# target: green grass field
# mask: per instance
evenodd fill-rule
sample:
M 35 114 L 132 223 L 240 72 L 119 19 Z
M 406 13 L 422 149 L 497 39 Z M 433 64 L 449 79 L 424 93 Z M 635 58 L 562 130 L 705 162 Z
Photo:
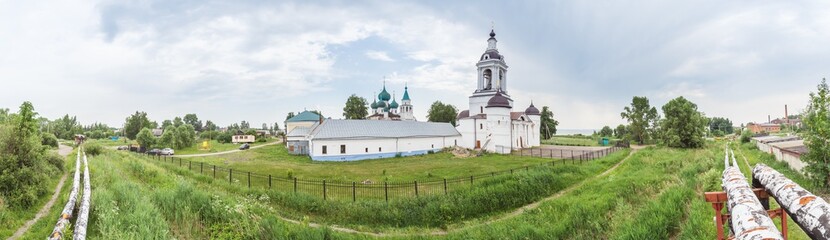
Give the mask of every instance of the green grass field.
M 599 146 L 598 141 L 588 138 L 584 137 L 570 136 L 555 136 L 550 139 L 542 140 L 541 143 L 547 145 L 567 145 L 588 146 Z
M 307 156 L 299 156 L 289 155 L 283 145 L 278 145 L 264 147 L 241 152 L 216 156 L 188 158 L 193 161 L 206 163 L 224 167 L 281 177 L 295 177 L 303 179 L 322 179 L 344 181 L 360 181 L 368 180 L 375 182 L 392 181 L 437 180 L 481 174 L 539 164 L 551 161 L 550 159 L 491 154 L 475 158 L 456 158 L 451 153 L 443 152 L 418 156 L 346 162 L 318 162 L 310 160 Z
M 370 235 L 340 232 L 326 226 L 335 225 L 368 232 L 380 233 L 394 239 L 713 239 L 715 234 L 711 205 L 703 200 L 703 191 L 720 191 L 724 142 L 716 142 L 703 149 L 683 150 L 654 147 L 638 151 L 608 175 L 596 176 L 628 156 L 627 150 L 588 163 L 537 167 L 525 172 L 484 179 L 472 187 L 441 195 L 397 199 L 388 203 L 380 200 L 347 201 L 322 199 L 318 196 L 248 187 L 194 172 L 186 167 L 124 152 L 106 151 L 104 155 L 90 158 L 94 192 L 89 238 L 162 239 L 202 239 L 206 238 L 237 239 L 370 239 Z M 449 173 L 470 171 L 472 165 L 485 165 L 489 168 L 504 167 L 514 163 L 492 163 L 499 162 L 539 163 L 533 160 L 509 156 L 485 156 L 480 158 L 447 160 L 448 154 L 442 154 L 351 163 L 324 163 L 322 169 L 304 157 L 284 156 L 274 146 L 248 151 L 233 158 L 217 158 L 211 161 L 235 161 L 261 167 L 276 164 L 329 174 L 336 173 L 338 168 L 352 169 L 367 168 L 371 165 L 398 166 L 395 170 L 413 168 L 417 165 L 428 165 L 423 169 L 443 169 Z M 767 154 L 754 150 L 752 146 L 734 144 L 741 165 L 744 157 L 752 165 L 762 162 L 778 170 L 806 188 L 813 189 L 808 181 Z M 23 239 L 41 238 L 49 232 L 62 205 L 57 203 L 48 216 L 38 223 Z M 556 193 L 571 186 L 578 186 L 555 198 L 540 203 L 538 208 L 510 217 L 508 212 Z M 794 223 L 790 222 L 790 239 L 808 239 Z M 404 176 L 415 179 L 424 175 L 415 171 Z M 299 224 L 287 222 L 280 217 L 297 220 Z M 458 165 L 448 165 L 445 161 L 461 161 Z M 750 169 L 742 165 L 742 169 L 748 177 Z M 428 236 L 437 231 L 447 235 Z M 372 176 L 357 173 L 344 176 Z
M 182 155 L 195 154 L 210 153 L 221 152 L 238 149 L 240 146 L 240 144 L 228 143 L 220 143 L 215 140 L 208 141 L 209 145 L 209 149 L 202 149 L 203 140 L 197 140 L 195 145 L 187 148 L 181 149 L 176 149 L 175 152 L 176 155 Z M 273 138 L 268 138 L 265 143 L 256 142 L 251 144 L 251 146 L 255 146 L 270 143 L 278 140 Z

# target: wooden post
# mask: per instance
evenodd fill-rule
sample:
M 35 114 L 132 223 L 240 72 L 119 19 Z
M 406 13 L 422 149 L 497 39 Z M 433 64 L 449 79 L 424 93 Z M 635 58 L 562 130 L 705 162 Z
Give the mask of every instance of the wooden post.
M 232 169 L 229 169 L 229 183 L 232 183 Z
M 388 186 L 387 182 L 384 182 L 384 185 L 385 199 L 388 204 Z
M 323 186 L 323 197 L 325 201 L 327 199 L 326 188 L 326 181 L 325 178 L 322 182 Z
M 293 186 L 295 194 L 297 191 L 297 179 L 298 178 L 294 177 L 294 182 Z
M 251 177 L 251 173 L 249 170 L 247 178 L 248 180 L 248 188 L 252 187 L 251 186 L 251 182 L 250 177 Z
M 470 184 L 472 185 L 473 184 L 473 180 L 474 178 L 471 174 L 470 179 Z
M 204 173 L 203 172 L 203 162 L 200 162 L 200 174 Z
M 270 174 L 269 173 L 268 179 L 269 185 L 269 189 L 273 188 L 272 187 L 272 178 Z
M 217 166 L 213 165 L 213 177 L 215 180 L 216 176 L 216 167 Z
M 446 196 L 447 193 L 447 181 L 445 177 L 443 180 L 444 186 L 444 190 Z
M 415 194 L 417 198 L 419 194 L 418 190 L 418 186 L 417 181 L 414 181 L 415 193 Z
M 356 184 L 353 180 L 352 188 L 353 186 L 352 196 L 353 194 L 353 202 L 357 201 L 356 200 Z

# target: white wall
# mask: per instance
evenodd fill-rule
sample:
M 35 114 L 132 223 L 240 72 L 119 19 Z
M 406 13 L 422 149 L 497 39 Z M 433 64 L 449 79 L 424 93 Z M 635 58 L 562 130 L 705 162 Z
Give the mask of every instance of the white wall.
M 369 154 L 396 153 L 407 153 L 415 151 L 422 151 L 435 150 L 452 146 L 456 143 L 461 144 L 461 136 L 453 136 L 449 137 L 434 137 L 412 138 L 384 138 L 362 139 L 324 139 L 311 141 L 312 157 L 317 156 L 339 156 Z M 341 145 L 345 145 L 346 153 L 341 153 Z M 327 147 L 327 153 L 323 155 L 323 146 Z

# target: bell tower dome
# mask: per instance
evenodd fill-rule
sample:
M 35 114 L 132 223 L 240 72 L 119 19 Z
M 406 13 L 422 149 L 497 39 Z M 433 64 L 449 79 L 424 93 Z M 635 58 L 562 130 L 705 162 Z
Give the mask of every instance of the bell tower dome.
M 488 100 L 499 92 L 503 97 L 507 99 L 510 106 L 512 107 L 512 99 L 508 93 L 507 84 L 509 79 L 507 78 L 508 66 L 505 61 L 505 57 L 499 53 L 495 31 L 492 28 L 487 41 L 487 47 L 476 64 L 477 70 L 477 87 L 470 99 L 470 115 L 481 114 L 485 113 L 484 109 Z

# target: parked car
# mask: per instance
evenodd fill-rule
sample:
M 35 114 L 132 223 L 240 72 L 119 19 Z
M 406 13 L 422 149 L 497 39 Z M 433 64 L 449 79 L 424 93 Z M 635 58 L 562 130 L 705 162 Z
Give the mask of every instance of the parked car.
M 129 147 L 127 146 L 119 146 L 118 145 L 117 150 L 129 150 Z
M 147 150 L 147 154 L 152 155 L 159 155 L 161 151 L 162 150 L 156 149 L 152 149 L 148 151 Z
M 170 148 L 165 148 L 161 150 L 159 154 L 162 155 L 174 155 L 174 150 Z
M 239 149 L 240 150 L 246 150 L 250 148 L 250 145 L 247 143 L 245 143 L 241 145 Z

